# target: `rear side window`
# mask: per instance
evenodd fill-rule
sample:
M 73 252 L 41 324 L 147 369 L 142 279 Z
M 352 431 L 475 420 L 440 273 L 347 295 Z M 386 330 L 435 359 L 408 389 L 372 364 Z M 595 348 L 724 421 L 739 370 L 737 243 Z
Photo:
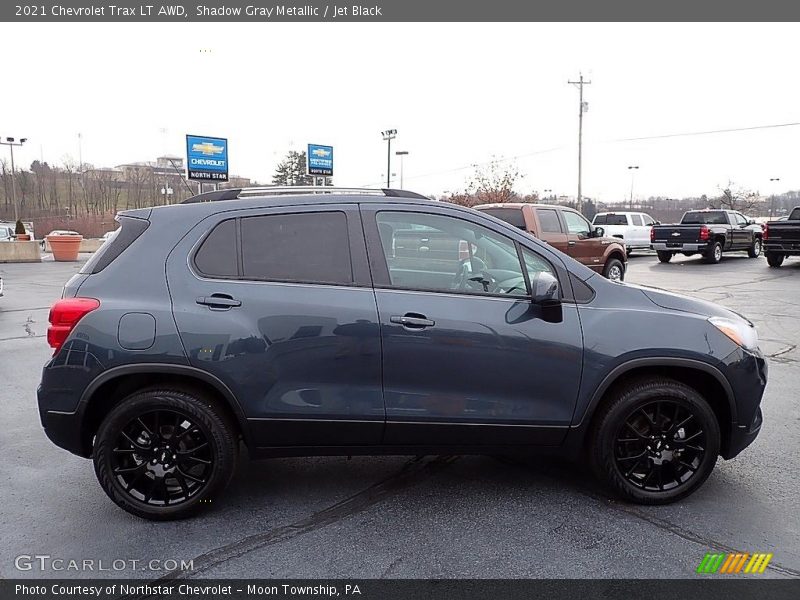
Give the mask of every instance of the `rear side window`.
M 542 228 L 542 232 L 549 233 L 563 233 L 560 221 L 557 214 L 557 211 L 553 209 L 537 209 L 537 214 Z
M 266 215 L 241 218 L 242 277 L 247 279 L 340 284 L 353 284 L 353 276 L 346 216 L 342 211 Z
M 195 256 L 195 265 L 198 271 L 205 276 L 226 278 L 238 276 L 238 263 L 236 247 L 236 221 L 232 219 L 218 224 L 203 242 Z
M 643 223 L 641 215 L 635 214 L 631 216 L 632 224 L 635 226 L 641 226 L 644 224 Z
M 111 236 L 102 245 L 83 266 L 79 272 L 83 274 L 95 274 L 100 272 L 110 264 L 141 235 L 150 225 L 149 221 L 137 218 L 118 215 L 117 220 L 120 224 L 120 228 Z
M 603 214 L 599 214 L 594 216 L 593 223 L 595 225 L 605 225 L 607 220 L 607 215 Z
M 605 222 L 601 223 L 607 225 L 620 225 L 624 226 L 628 224 L 627 216 L 623 214 L 606 214 L 605 217 Z M 595 224 L 602 224 L 597 221 L 596 220 Z

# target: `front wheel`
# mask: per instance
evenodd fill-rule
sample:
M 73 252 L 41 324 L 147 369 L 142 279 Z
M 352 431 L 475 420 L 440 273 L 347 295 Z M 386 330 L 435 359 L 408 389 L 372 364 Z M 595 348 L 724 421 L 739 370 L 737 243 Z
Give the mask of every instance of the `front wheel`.
M 748 250 L 748 256 L 751 258 L 756 258 L 760 256 L 762 248 L 762 243 L 760 238 L 755 238 L 752 244 Z
M 777 268 L 779 267 L 784 263 L 785 255 L 781 253 L 770 252 L 766 252 L 766 256 L 769 267 Z
M 705 255 L 705 262 L 712 264 L 716 264 L 720 262 L 722 257 L 722 246 L 720 242 L 714 242 L 712 246 L 708 250 Z
M 139 517 L 154 520 L 168 520 L 186 517 L 205 505 L 227 485 L 233 474 L 238 453 L 238 440 L 233 427 L 225 415 L 200 395 L 174 389 L 154 389 L 133 394 L 116 406 L 103 421 L 97 433 L 93 456 L 96 475 L 105 492 L 118 506 Z
M 662 263 L 669 263 L 672 258 L 673 254 L 673 253 L 665 251 L 657 251 L 658 260 Z
M 603 270 L 603 276 L 612 281 L 624 281 L 625 269 L 623 262 L 616 258 L 611 258 L 606 263 Z
M 633 381 L 618 390 L 597 416 L 589 448 L 595 473 L 623 498 L 640 504 L 663 504 L 676 501 L 689 495 L 702 485 L 714 469 L 720 448 L 720 428 L 714 413 L 704 398 L 694 389 L 670 378 L 652 377 Z

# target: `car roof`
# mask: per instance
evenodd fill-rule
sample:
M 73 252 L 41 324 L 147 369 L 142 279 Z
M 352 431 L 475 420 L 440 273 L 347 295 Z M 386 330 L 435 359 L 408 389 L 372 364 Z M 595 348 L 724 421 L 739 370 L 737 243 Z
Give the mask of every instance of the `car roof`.
M 576 210 L 569 207 L 558 205 L 538 203 L 514 202 L 508 203 L 492 203 L 477 205 L 471 208 L 478 210 L 489 208 L 500 208 L 521 209 L 527 206 L 534 208 L 564 209 L 567 210 Z

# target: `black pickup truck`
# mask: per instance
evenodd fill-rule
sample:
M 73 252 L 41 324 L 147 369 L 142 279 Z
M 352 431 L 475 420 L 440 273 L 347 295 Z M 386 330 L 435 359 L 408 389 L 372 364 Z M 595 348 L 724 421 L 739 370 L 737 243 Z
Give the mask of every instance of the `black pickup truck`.
M 763 238 L 765 254 L 770 267 L 780 267 L 787 256 L 795 256 L 800 255 L 800 207 L 795 207 L 791 212 L 787 220 L 768 222 L 765 227 Z
M 679 225 L 654 225 L 651 230 L 651 244 L 662 263 L 669 262 L 674 254 L 681 253 L 687 256 L 701 254 L 708 263 L 719 263 L 723 252 L 734 251 L 746 251 L 751 258 L 757 258 L 761 253 L 763 232 L 762 227 L 735 210 L 691 210 L 684 214 Z

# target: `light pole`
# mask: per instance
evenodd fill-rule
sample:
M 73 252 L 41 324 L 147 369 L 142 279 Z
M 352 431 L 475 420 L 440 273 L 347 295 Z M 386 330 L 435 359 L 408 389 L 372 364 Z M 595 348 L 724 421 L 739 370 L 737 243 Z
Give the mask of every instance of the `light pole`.
M 773 185 L 773 188 L 771 198 L 770 214 L 769 215 L 772 219 L 774 212 L 775 197 L 774 190 L 774 186 L 775 182 L 779 182 L 781 178 L 770 178 L 769 182 L 770 181 Z
M 391 187 L 390 183 L 391 171 L 391 140 L 395 138 L 397 134 L 397 129 L 387 129 L 387 130 L 380 132 L 384 140 L 387 141 L 387 188 Z
M 553 190 L 548 188 L 543 190 L 543 194 L 546 196 L 549 201 L 552 201 L 552 194 Z
M 631 173 L 631 185 L 630 194 L 629 207 L 631 211 L 633 207 L 633 200 L 634 178 L 635 172 L 639 169 L 639 165 L 634 165 L 626 167 Z
M 404 157 L 410 153 L 407 151 L 396 151 L 395 154 L 400 157 L 400 189 L 404 189 L 403 182 L 404 176 L 403 178 L 404 172 Z
M 14 207 L 14 218 L 15 222 L 19 220 L 19 213 L 16 195 L 15 182 L 15 169 L 14 154 L 13 150 L 14 146 L 22 146 L 27 140 L 27 138 L 21 138 L 17 141 L 12 137 L 7 137 L 3 139 L 0 139 L 0 144 L 7 145 L 10 147 L 11 162 L 12 170 L 12 196 Z

